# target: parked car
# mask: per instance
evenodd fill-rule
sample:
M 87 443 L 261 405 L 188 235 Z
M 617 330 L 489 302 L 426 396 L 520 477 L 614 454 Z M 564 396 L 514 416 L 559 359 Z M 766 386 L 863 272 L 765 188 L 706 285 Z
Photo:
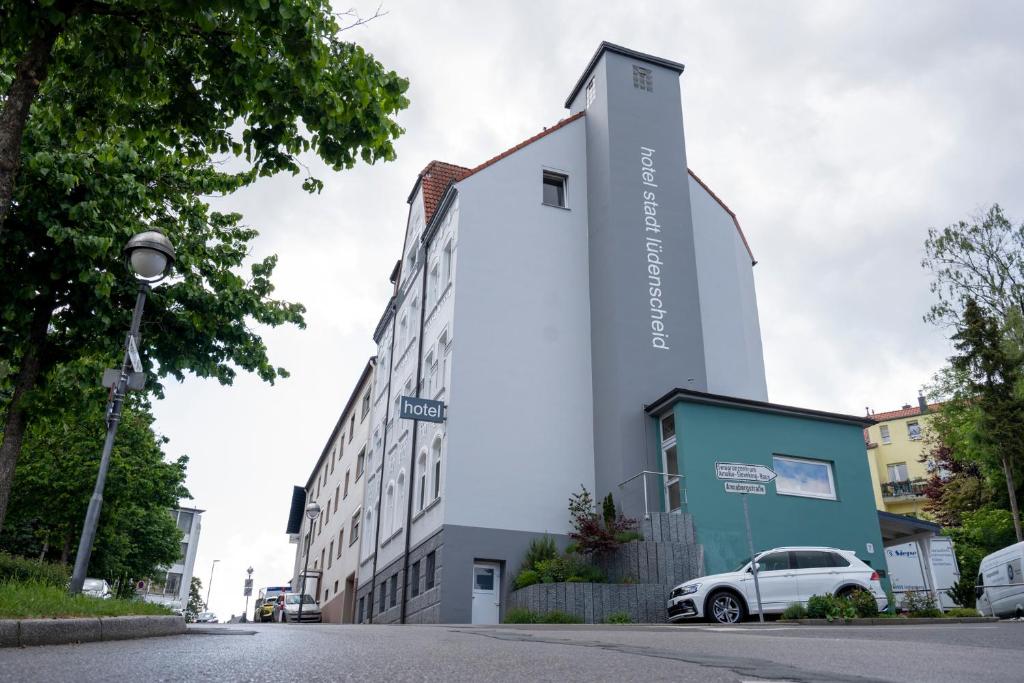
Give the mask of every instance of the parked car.
M 86 578 L 83 583 L 82 594 L 103 599 L 109 599 L 113 597 L 112 591 L 110 586 L 106 580 L 93 578 Z
M 214 612 L 209 611 L 205 611 L 199 613 L 196 618 L 196 623 L 218 623 L 217 617 Z
M 876 571 L 855 556 L 855 552 L 826 547 L 781 547 L 765 551 L 755 556 L 758 563 L 758 581 L 764 614 L 778 614 L 794 603 L 806 604 L 810 596 L 828 594 L 847 595 L 857 590 L 867 590 L 877 599 L 880 609 L 886 606 L 887 600 Z M 669 621 L 704 618 L 721 623 L 737 623 L 758 610 L 751 563 L 748 559 L 731 572 L 697 578 L 679 585 L 671 591 L 667 605 Z
M 976 589 L 977 607 L 980 613 L 986 616 L 995 616 L 1005 618 L 1024 618 L 1024 542 L 1009 546 L 984 557 L 980 563 Z
M 308 594 L 287 593 L 279 596 L 274 607 L 274 621 L 282 623 L 298 623 L 300 598 L 302 602 L 302 623 L 319 623 L 323 620 L 320 609 L 313 597 Z

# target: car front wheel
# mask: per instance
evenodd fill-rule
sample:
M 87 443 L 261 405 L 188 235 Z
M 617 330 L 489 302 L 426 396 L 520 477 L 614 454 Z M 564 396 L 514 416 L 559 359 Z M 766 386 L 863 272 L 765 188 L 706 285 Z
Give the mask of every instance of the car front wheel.
M 746 616 L 746 609 L 741 599 L 731 592 L 727 591 L 718 591 L 710 596 L 707 605 L 706 617 L 715 622 L 732 624 L 742 622 Z

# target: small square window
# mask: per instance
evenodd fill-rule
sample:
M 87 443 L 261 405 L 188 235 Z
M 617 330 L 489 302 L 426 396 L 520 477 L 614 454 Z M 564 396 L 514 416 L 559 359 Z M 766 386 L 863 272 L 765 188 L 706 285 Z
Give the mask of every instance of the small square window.
M 920 440 L 922 437 L 920 424 L 917 421 L 907 422 L 908 437 L 912 440 Z
M 543 172 L 543 204 L 562 208 L 566 208 L 566 185 L 567 177 L 560 174 L 549 172 Z
M 635 88 L 646 91 L 651 92 L 653 91 L 653 75 L 650 69 L 634 65 L 633 68 L 633 83 Z

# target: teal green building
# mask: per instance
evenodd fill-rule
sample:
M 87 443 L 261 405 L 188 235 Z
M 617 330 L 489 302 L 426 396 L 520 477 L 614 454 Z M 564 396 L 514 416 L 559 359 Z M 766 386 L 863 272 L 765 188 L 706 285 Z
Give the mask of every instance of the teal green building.
M 659 467 L 659 491 L 649 492 L 651 508 L 689 513 L 692 517 L 697 538 L 704 551 L 704 569 L 707 574 L 731 571 L 750 556 L 741 495 L 725 491 L 725 482 L 716 477 L 716 462 L 767 466 L 778 475 L 765 485 L 765 495 L 747 494 L 755 553 L 778 546 L 819 545 L 854 551 L 858 557 L 885 575 L 885 555 L 864 446 L 863 431 L 870 419 L 680 389 L 675 389 L 644 408 L 651 421 L 651 455 Z

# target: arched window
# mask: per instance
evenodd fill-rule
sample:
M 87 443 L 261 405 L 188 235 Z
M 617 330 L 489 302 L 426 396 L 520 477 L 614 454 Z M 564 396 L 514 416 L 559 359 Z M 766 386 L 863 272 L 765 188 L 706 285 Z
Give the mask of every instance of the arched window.
M 374 549 L 373 547 L 376 531 L 374 514 L 372 507 L 367 507 L 362 525 L 362 556 L 367 558 Z M 358 526 L 353 530 L 358 534 Z M 352 536 L 350 531 L 350 540 Z
M 385 506 L 382 519 L 383 523 L 382 530 L 385 538 L 389 537 L 394 530 L 395 508 L 395 485 L 393 480 L 388 483 L 385 498 Z
M 415 503 L 417 511 L 421 511 L 424 509 L 428 487 L 428 454 L 425 447 L 420 453 L 417 461 L 416 468 L 417 483 Z
M 440 496 L 441 472 L 441 463 L 442 437 L 438 433 L 435 437 L 431 447 L 432 471 L 433 475 L 432 480 L 433 498 L 436 499 Z
M 404 527 L 405 520 L 407 515 L 407 506 L 406 475 L 404 469 L 400 471 L 397 482 L 396 505 L 395 519 L 392 530 L 393 533 Z

